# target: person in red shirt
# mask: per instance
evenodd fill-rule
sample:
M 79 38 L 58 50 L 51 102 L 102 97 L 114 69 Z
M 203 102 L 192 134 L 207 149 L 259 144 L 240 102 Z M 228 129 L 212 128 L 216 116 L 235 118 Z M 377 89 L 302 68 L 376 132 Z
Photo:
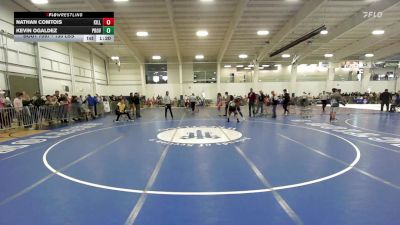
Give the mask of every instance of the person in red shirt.
M 255 116 L 255 108 L 256 94 L 254 93 L 252 88 L 251 88 L 249 93 L 248 94 L 248 99 L 249 103 L 248 101 L 249 106 L 248 104 L 249 110 L 249 117 L 251 117 L 251 113 L 253 112 L 253 116 Z

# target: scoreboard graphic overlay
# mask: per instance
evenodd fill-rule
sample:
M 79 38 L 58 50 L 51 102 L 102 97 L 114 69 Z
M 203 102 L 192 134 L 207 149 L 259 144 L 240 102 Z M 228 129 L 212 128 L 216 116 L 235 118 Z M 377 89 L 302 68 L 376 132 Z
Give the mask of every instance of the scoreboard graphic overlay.
M 14 40 L 18 42 L 114 42 L 114 12 L 14 12 Z

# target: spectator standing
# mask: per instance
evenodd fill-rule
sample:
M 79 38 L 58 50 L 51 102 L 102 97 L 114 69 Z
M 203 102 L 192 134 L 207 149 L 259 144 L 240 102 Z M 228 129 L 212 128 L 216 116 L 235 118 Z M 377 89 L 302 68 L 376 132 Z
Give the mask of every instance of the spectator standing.
M 253 116 L 255 116 L 255 108 L 256 94 L 254 93 L 252 88 L 250 88 L 250 92 L 248 94 L 248 103 L 249 113 L 249 117 L 251 117 L 251 113 L 253 112 Z
M 71 104 L 72 100 L 72 96 L 71 96 L 67 93 L 65 93 L 66 99 L 67 97 L 68 104 Z
M 39 120 L 39 116 L 42 115 L 43 111 L 43 108 L 41 108 L 45 103 L 45 99 L 44 101 L 40 93 L 41 92 L 36 92 L 34 96 L 32 98 L 32 103 L 36 110 L 34 110 L 33 114 L 36 114 L 33 117 L 35 123 L 37 123 Z
M 4 94 L 5 96 L 5 92 L 4 91 L 0 89 L 0 110 L 6 107 L 6 100 Z
M 284 89 L 283 92 L 284 92 L 282 106 L 283 104 L 284 114 L 284 115 L 288 115 L 289 113 L 288 107 L 290 100 L 290 96 L 286 89 Z
M 131 92 L 127 100 L 128 100 L 129 107 L 129 111 L 130 110 L 133 115 L 135 111 L 135 106 L 133 102 L 134 97 L 132 92 Z
M 22 91 L 22 100 L 23 106 L 30 106 L 31 104 L 31 99 L 29 95 L 24 91 Z
M 95 108 L 96 102 L 95 98 L 93 98 L 89 93 L 85 101 L 86 103 L 87 101 L 88 107 L 91 113 L 91 116 L 94 120 L 95 116 Z
M 17 92 L 16 94 L 16 98 L 14 98 L 13 104 L 16 111 L 18 112 L 22 110 L 23 105 L 22 100 L 23 94 L 21 92 Z
M 261 110 L 261 114 L 263 114 L 263 109 L 265 96 L 263 92 L 264 91 L 259 91 L 257 106 L 256 114 L 257 113 L 258 115 L 260 108 Z
M 276 118 L 276 110 L 278 103 L 278 98 L 275 92 L 273 90 L 271 93 L 271 97 L 272 113 L 272 118 Z
M 26 129 L 28 127 L 31 127 L 27 125 L 27 115 L 26 110 L 24 110 L 23 100 L 24 96 L 23 93 L 19 92 L 17 92 L 16 95 L 16 97 L 13 102 L 14 107 L 17 114 L 18 122 L 19 126 L 21 125 L 21 121 Z
M 68 123 L 68 110 L 69 104 L 67 96 L 65 94 L 61 94 L 58 99 L 59 107 L 59 116 L 61 120 L 61 123 Z
M 54 96 L 57 100 L 58 101 L 60 97 L 60 93 L 57 89 L 54 94 Z
M 32 104 L 36 107 L 38 108 L 39 107 L 45 104 L 45 99 L 44 101 L 40 93 L 41 92 L 36 92 L 34 96 L 32 98 Z
M 386 111 L 389 111 L 389 104 L 391 100 L 391 95 L 388 91 L 388 89 L 384 89 L 386 90 L 382 93 L 381 93 L 380 97 L 381 105 L 381 111 L 383 111 L 383 108 L 385 104 L 386 106 Z
M 4 91 L 0 89 L 0 127 L 1 129 L 10 127 L 11 125 L 11 118 L 10 111 L 5 109 L 7 106 L 6 102 L 5 93 Z

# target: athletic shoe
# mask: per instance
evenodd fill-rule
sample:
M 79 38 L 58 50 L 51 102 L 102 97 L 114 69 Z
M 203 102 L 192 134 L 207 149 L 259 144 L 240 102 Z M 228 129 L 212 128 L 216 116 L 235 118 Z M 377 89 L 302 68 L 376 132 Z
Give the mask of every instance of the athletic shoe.
M 228 117 L 227 122 L 230 122 L 230 119 Z

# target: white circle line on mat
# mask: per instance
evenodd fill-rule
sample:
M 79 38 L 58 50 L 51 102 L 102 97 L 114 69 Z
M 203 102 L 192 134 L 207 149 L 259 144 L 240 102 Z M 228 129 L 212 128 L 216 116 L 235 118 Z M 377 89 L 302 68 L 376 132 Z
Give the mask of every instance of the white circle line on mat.
M 116 187 L 89 182 L 72 177 L 65 174 L 55 169 L 48 163 L 47 158 L 48 153 L 56 146 L 61 143 L 65 141 L 82 135 L 100 131 L 115 128 L 114 126 L 103 128 L 93 130 L 81 133 L 68 137 L 57 142 L 48 148 L 43 155 L 42 159 L 45 166 L 52 172 L 57 175 L 73 182 L 92 187 L 97 188 L 115 191 L 142 194 L 142 193 L 158 195 L 170 195 L 193 196 L 234 195 L 252 194 L 256 193 L 269 192 L 274 191 L 294 188 L 301 187 L 322 182 L 336 177 L 342 175 L 350 170 L 360 161 L 361 155 L 359 148 L 353 143 L 347 139 L 332 133 L 325 131 L 307 127 L 290 124 L 262 121 L 256 121 L 262 123 L 279 124 L 289 126 L 302 128 L 312 130 L 330 135 L 338 138 L 345 141 L 353 147 L 356 153 L 355 159 L 344 169 L 330 175 L 315 179 L 299 183 L 280 186 L 270 188 L 245 190 L 231 191 L 202 192 L 186 192 L 164 191 L 146 191 L 138 189 L 133 189 Z M 158 120 L 153 122 L 159 122 Z

